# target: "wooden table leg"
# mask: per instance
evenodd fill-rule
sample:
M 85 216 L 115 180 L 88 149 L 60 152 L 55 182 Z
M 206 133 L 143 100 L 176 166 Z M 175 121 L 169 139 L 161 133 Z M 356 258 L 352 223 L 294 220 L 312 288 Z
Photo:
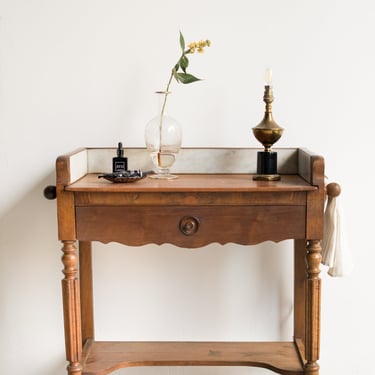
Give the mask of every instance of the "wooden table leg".
M 81 327 L 80 301 L 79 284 L 77 265 L 78 258 L 74 241 L 63 241 L 63 250 L 62 262 L 64 266 L 63 272 L 65 276 L 62 282 L 63 303 L 64 315 L 65 342 L 66 350 L 66 359 L 70 362 L 67 369 L 69 375 L 82 375 L 82 368 L 80 363 L 82 350 Z
M 296 342 L 299 346 L 302 355 L 305 359 L 304 349 L 305 341 L 305 309 L 306 305 L 305 301 L 306 297 L 305 296 L 306 290 L 305 286 L 306 274 L 306 239 L 295 239 L 294 242 L 294 339 Z M 299 345 L 300 343 L 303 345 Z
M 88 339 L 94 339 L 94 324 L 93 301 L 93 293 L 92 270 L 92 249 L 91 242 L 88 242 L 79 242 L 79 259 L 80 281 L 81 310 L 82 328 L 82 347 Z
M 308 242 L 306 258 L 307 262 L 306 287 L 306 301 L 305 342 L 305 352 L 306 356 L 305 375 L 319 375 L 319 365 L 318 363 L 320 347 L 320 310 L 321 288 L 321 280 L 319 276 L 320 272 L 321 254 L 321 246 L 319 240 L 310 240 Z

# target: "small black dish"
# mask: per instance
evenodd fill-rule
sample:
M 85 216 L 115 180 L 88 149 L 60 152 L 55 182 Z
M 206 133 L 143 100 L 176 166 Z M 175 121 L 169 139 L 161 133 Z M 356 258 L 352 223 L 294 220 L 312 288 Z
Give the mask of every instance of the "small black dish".
M 153 174 L 155 172 L 151 171 L 143 172 L 140 170 L 125 170 L 127 171 L 122 171 L 111 173 L 99 175 L 98 178 L 103 178 L 112 182 L 117 183 L 130 183 L 135 182 L 145 177 L 149 174 Z

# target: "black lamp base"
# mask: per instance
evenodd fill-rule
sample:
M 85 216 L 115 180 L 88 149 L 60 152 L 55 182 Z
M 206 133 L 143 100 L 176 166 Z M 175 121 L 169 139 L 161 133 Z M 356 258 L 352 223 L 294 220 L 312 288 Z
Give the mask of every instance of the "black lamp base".
M 280 176 L 277 172 L 277 152 L 271 152 L 261 151 L 257 153 L 257 174 L 253 176 L 253 180 L 260 180 L 271 181 L 280 180 Z

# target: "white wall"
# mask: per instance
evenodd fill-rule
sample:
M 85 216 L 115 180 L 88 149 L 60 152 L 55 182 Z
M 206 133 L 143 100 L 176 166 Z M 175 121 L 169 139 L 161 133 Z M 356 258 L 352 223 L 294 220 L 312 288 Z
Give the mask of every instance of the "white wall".
M 375 256 L 372 232 L 374 201 L 372 192 L 374 167 L 372 144 L 375 133 L 372 115 L 375 56 L 373 45 L 375 6 L 370 0 L 348 1 L 322 0 L 216 1 L 136 0 L 0 0 L 0 372 L 17 375 L 63 375 L 65 371 L 60 283 L 61 276 L 60 245 L 57 240 L 55 202 L 46 201 L 42 195 L 43 186 L 54 183 L 54 162 L 57 156 L 81 146 L 114 146 L 120 139 L 128 146 L 142 146 L 145 123 L 155 114 L 154 91 L 165 87 L 169 72 L 179 54 L 178 31 L 182 30 L 187 40 L 210 38 L 213 46 L 203 55 L 191 56 L 191 73 L 206 79 L 190 86 L 174 86 L 170 110 L 184 125 L 184 146 L 258 147 L 250 131 L 263 117 L 263 74 L 267 66 L 273 66 L 275 98 L 274 113 L 276 120 L 286 129 L 278 147 L 307 147 L 326 157 L 326 172 L 330 179 L 341 183 L 343 190 L 341 202 L 346 214 L 347 231 L 356 266 L 350 277 L 332 280 L 323 272 L 321 375 L 370 373 L 372 368 L 375 303 L 372 291 Z M 211 245 L 200 251 L 189 251 L 168 246 L 125 249 L 119 246 L 95 245 L 96 329 L 99 339 L 252 340 L 289 339 L 291 335 L 291 243 L 284 242 L 281 250 L 271 243 L 249 248 Z M 123 374 L 264 374 L 271 372 L 260 369 L 137 368 L 118 371 Z

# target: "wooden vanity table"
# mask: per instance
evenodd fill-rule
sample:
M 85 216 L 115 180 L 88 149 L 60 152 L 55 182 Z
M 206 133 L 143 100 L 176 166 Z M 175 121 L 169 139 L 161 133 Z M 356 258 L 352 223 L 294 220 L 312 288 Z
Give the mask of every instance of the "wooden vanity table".
M 98 173 L 110 172 L 115 149 L 81 149 L 75 152 L 59 157 L 56 162 L 58 221 L 59 238 L 63 244 L 63 278 L 62 283 L 66 348 L 69 375 L 105 375 L 123 367 L 138 366 L 249 366 L 262 367 L 284 375 L 318 375 L 320 316 L 320 243 L 323 233 L 324 179 L 324 159 L 303 149 L 278 149 L 280 181 L 271 182 L 253 181 L 251 174 L 255 172 L 256 149 L 182 149 L 173 172 L 180 174 L 178 179 L 169 181 L 146 178 L 135 183 L 117 184 L 98 178 Z M 183 248 L 198 248 L 214 242 L 224 244 L 229 242 L 245 245 L 252 245 L 268 240 L 277 242 L 286 239 L 294 239 L 295 249 L 294 276 L 294 337 L 286 342 L 96 342 L 94 334 L 91 241 L 107 243 L 113 241 L 130 246 L 170 243 Z M 129 169 L 153 169 L 146 149 L 128 149 Z

